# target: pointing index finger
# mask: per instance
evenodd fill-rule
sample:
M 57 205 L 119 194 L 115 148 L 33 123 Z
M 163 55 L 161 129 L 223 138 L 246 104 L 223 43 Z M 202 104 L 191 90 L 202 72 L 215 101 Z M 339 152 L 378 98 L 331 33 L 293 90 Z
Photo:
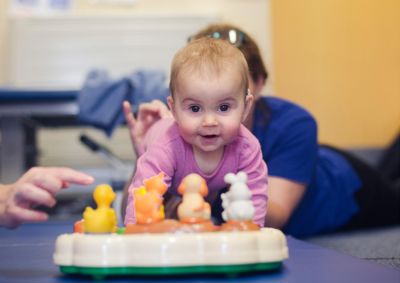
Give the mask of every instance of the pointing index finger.
M 65 184 L 72 183 L 76 184 L 87 185 L 93 183 L 94 179 L 93 177 L 84 173 L 70 168 L 60 167 L 53 167 L 49 168 L 46 168 L 51 171 L 49 173 L 60 179 L 64 185 Z

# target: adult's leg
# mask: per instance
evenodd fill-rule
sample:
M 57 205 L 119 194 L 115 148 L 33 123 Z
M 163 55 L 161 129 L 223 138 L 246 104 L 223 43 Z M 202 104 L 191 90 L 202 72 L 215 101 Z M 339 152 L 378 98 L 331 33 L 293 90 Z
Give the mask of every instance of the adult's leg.
M 360 178 L 363 186 L 355 193 L 355 197 L 359 206 L 359 212 L 351 218 L 351 220 L 342 228 L 347 229 L 363 228 L 380 226 L 396 224 L 400 224 L 400 183 L 391 182 L 386 178 L 376 169 L 366 163 L 348 152 L 333 147 L 327 146 L 329 148 L 338 152 L 347 159 Z
M 393 141 L 391 144 L 384 153 L 378 165 L 378 169 L 388 178 L 391 180 L 396 181 L 400 181 L 400 133 Z

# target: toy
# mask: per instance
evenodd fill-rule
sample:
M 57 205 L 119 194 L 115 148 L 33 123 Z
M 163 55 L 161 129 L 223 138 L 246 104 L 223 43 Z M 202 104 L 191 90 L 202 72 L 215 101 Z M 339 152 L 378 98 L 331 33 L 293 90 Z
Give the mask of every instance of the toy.
M 144 186 L 134 189 L 135 201 L 135 208 L 136 222 L 139 224 L 145 224 L 157 222 L 165 218 L 163 202 L 163 196 L 167 190 L 167 185 L 163 181 L 164 173 L 162 172 L 157 175 L 150 178 L 144 181 Z
M 180 221 L 184 223 L 197 223 L 205 221 L 210 219 L 211 213 L 211 209 L 209 204 L 205 202 L 204 198 L 208 193 L 208 189 L 207 185 L 205 181 L 202 177 L 197 174 L 192 173 L 184 178 L 182 182 L 178 188 L 178 192 L 183 195 L 182 201 L 178 208 L 178 216 Z
M 225 182 L 231 184 L 229 192 L 225 193 L 221 195 L 223 211 L 222 216 L 225 221 L 231 220 L 242 221 L 251 221 L 254 215 L 255 211 L 251 198 L 252 195 L 246 183 L 247 181 L 247 174 L 243 172 L 236 173 L 236 175 L 232 173 L 228 173 L 224 178 Z
M 110 185 L 103 184 L 96 187 L 93 194 L 94 198 L 97 205 L 97 209 L 93 209 L 88 206 L 83 214 L 83 223 L 84 231 L 90 233 L 106 233 L 115 232 L 117 225 L 117 219 L 115 211 L 110 207 L 115 198 L 115 194 Z
M 163 218 L 162 196 L 166 190 L 162 173 L 145 181 L 143 188 L 139 189 L 137 197 L 154 192 L 155 194 L 143 199 L 152 209 L 137 203 L 140 208 L 136 207 L 136 213 L 143 213 L 143 223 L 128 225 L 123 229 L 113 229 L 113 213 L 106 212 L 113 198 L 108 187 L 96 188 L 94 196 L 98 206 L 97 211 L 87 208 L 84 213 L 84 220 L 75 224 L 77 231 L 84 227 L 84 233 L 63 234 L 56 239 L 54 262 L 64 274 L 87 274 L 99 279 L 109 275 L 169 275 L 207 273 L 237 274 L 243 272 L 277 270 L 288 256 L 288 251 L 285 237 L 280 230 L 269 228 L 260 228 L 251 222 L 252 210 L 248 207 L 249 196 L 246 192 L 246 176 L 239 173 L 226 176 L 226 181 L 231 184 L 230 190 L 224 197 L 224 206 L 228 222 L 220 227 L 214 225 L 210 227 L 210 206 L 203 199 L 207 192 L 205 181 L 198 175 L 188 175 L 179 187 L 179 192 L 184 194 L 178 213 L 181 221 Z M 98 232 L 107 230 L 109 233 Z M 99 216 L 98 220 L 92 219 Z
M 183 195 L 182 203 L 177 207 L 179 221 L 172 219 L 164 220 L 164 215 L 162 201 L 162 196 L 165 192 L 167 188 L 163 180 L 164 174 L 161 173 L 156 176 L 144 181 L 144 186 L 134 190 L 135 198 L 135 206 L 136 224 L 128 224 L 125 228 L 125 234 L 150 233 L 173 233 L 180 232 L 184 233 L 197 232 L 211 232 L 217 230 L 218 227 L 214 225 L 210 219 L 211 213 L 210 205 L 202 197 L 207 195 L 208 191 L 207 185 L 204 179 L 200 175 L 194 174 L 190 174 L 184 178 L 178 188 L 178 192 Z

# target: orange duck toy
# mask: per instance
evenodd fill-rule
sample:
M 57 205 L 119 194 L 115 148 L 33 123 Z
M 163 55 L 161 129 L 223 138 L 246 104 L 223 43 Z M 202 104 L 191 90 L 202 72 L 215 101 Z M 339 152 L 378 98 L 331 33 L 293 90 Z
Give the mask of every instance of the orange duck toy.
M 143 186 L 139 188 L 134 188 L 135 203 L 134 203 L 136 219 L 136 224 L 148 224 L 158 222 L 164 219 L 165 216 L 164 211 L 163 200 L 163 196 L 167 190 L 167 185 L 163 182 L 164 175 L 163 171 L 157 175 L 145 180 Z

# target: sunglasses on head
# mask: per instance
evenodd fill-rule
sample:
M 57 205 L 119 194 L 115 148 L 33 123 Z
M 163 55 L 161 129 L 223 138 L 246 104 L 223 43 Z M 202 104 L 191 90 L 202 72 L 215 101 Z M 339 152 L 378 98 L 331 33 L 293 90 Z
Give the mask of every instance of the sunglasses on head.
M 227 41 L 233 45 L 237 47 L 239 47 L 243 44 L 245 36 L 246 35 L 242 32 L 238 30 L 234 29 L 228 29 L 230 30 L 222 31 L 215 31 L 208 35 L 208 37 L 216 39 L 222 39 Z M 196 39 L 195 36 L 192 36 L 188 38 L 188 42 L 191 42 L 192 40 Z

